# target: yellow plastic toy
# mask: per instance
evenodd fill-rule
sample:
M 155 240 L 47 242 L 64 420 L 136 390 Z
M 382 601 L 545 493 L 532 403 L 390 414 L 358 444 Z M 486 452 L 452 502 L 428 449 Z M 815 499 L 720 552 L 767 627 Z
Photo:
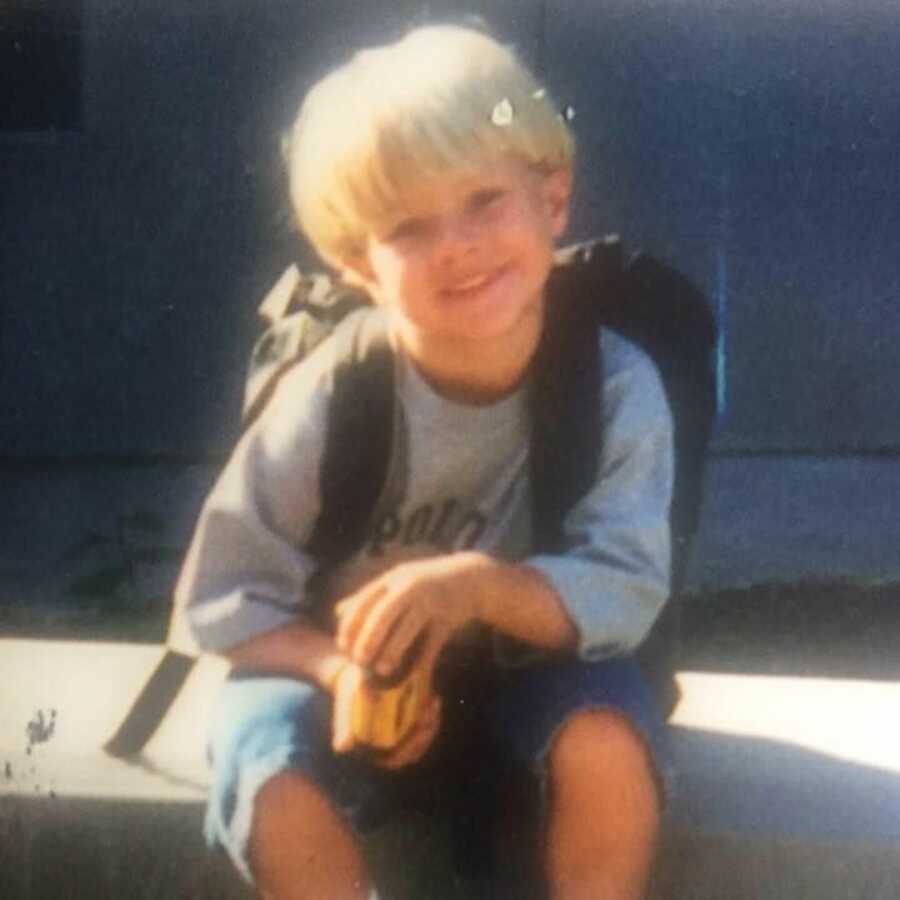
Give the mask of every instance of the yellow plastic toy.
M 357 693 L 353 709 L 353 733 L 356 741 L 381 751 L 393 750 L 409 733 L 415 724 L 419 707 L 425 693 L 424 672 L 415 667 L 399 682 L 382 685 L 375 679 L 369 679 L 368 690 Z

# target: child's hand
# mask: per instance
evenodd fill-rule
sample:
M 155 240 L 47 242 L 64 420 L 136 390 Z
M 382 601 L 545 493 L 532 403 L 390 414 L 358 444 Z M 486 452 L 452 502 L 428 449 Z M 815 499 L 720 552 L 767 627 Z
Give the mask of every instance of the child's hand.
M 407 655 L 421 634 L 427 634 L 421 658 L 413 663 L 426 666 L 429 673 L 448 640 L 459 630 L 476 617 L 474 574 L 481 563 L 476 555 L 462 553 L 400 564 L 376 578 L 337 605 L 337 647 L 360 665 L 373 671 L 381 678 L 389 679 L 407 660 Z
M 395 718 L 398 712 L 396 703 L 384 704 L 381 695 L 385 690 L 402 690 L 402 686 L 388 689 L 378 687 L 367 672 L 348 659 L 336 673 L 330 685 L 333 697 L 332 734 L 332 746 L 335 752 L 348 752 L 356 747 L 376 749 L 373 758 L 377 765 L 386 768 L 399 768 L 417 761 L 427 750 L 440 729 L 440 699 L 431 691 L 429 674 L 418 668 L 408 674 L 409 684 L 416 684 L 404 701 L 415 705 L 405 711 L 403 718 L 414 716 L 412 724 L 394 738 Z M 382 722 L 375 721 L 379 715 L 388 716 L 389 720 Z
M 440 731 L 441 723 L 441 699 L 430 690 L 420 706 L 416 724 L 406 737 L 394 748 L 386 752 L 375 755 L 374 760 L 377 766 L 388 769 L 398 769 L 415 763 L 423 757 Z

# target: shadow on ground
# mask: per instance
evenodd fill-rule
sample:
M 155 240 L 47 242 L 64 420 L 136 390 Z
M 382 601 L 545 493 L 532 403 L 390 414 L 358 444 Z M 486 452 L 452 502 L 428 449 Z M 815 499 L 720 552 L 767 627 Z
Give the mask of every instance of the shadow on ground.
M 681 668 L 685 670 L 858 679 L 889 680 L 900 679 L 900 585 L 812 581 L 794 584 L 772 584 L 683 597 Z

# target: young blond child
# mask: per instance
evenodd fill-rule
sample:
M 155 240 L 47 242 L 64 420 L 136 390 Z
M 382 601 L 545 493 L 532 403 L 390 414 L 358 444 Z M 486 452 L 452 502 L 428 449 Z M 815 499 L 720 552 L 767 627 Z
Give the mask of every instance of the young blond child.
M 320 254 L 344 279 L 365 290 L 386 320 L 395 359 L 398 425 L 378 519 L 363 547 L 329 576 L 325 593 L 309 588 L 317 563 L 307 544 L 321 506 L 319 477 L 335 358 L 330 340 L 284 378 L 264 413 L 243 437 L 205 505 L 179 584 L 177 596 L 200 648 L 225 655 L 234 666 L 213 719 L 208 834 L 267 898 L 369 898 L 375 890 L 357 839 L 368 823 L 415 799 L 436 799 L 451 709 L 466 701 L 479 707 L 478 741 L 528 764 L 543 787 L 542 873 L 553 898 L 639 898 L 646 889 L 668 776 L 663 722 L 632 658 L 667 598 L 669 561 L 668 515 L 672 480 L 672 423 L 656 371 L 640 350 L 609 331 L 601 331 L 603 438 L 594 484 L 565 519 L 566 549 L 536 554 L 528 498 L 529 374 L 544 322 L 545 288 L 557 240 L 566 228 L 572 179 L 573 138 L 550 98 L 510 50 L 478 31 L 448 26 L 418 29 L 395 44 L 362 51 L 310 90 L 292 132 L 288 155 L 292 198 L 301 227 Z M 395 745 L 377 753 L 362 744 L 353 715 L 376 700 L 375 677 L 390 678 L 415 644 L 415 671 L 423 686 L 412 729 Z M 489 683 L 464 697 L 437 688 L 442 661 L 486 632 L 490 635 Z M 513 664 L 499 649 L 514 642 L 532 651 Z M 477 787 L 481 755 L 462 768 Z

